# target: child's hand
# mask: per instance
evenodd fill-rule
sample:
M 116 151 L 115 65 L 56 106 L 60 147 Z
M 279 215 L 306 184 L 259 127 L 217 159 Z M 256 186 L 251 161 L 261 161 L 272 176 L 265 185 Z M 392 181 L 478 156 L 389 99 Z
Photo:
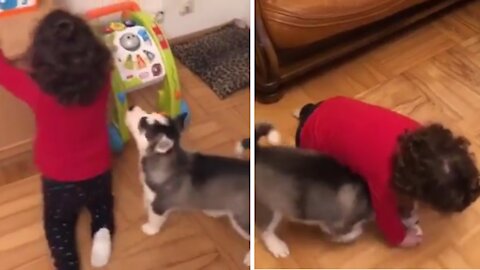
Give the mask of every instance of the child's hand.
M 422 241 L 423 239 L 423 233 L 420 227 L 418 225 L 416 226 L 408 229 L 405 237 L 400 246 L 401 247 L 405 248 L 418 246 Z

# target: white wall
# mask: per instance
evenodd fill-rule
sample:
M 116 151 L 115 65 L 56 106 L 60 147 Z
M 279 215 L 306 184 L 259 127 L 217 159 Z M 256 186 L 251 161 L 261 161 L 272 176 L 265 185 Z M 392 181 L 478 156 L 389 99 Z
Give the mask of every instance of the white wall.
M 183 16 L 179 15 L 183 0 L 137 0 L 144 11 L 155 13 L 162 9 L 165 11 L 165 18 L 163 27 L 169 38 L 175 38 L 223 24 L 234 19 L 241 19 L 250 25 L 250 0 L 194 0 L 194 12 Z M 68 7 L 72 11 L 78 13 L 82 13 L 89 9 L 117 2 L 119 0 L 57 0 Z

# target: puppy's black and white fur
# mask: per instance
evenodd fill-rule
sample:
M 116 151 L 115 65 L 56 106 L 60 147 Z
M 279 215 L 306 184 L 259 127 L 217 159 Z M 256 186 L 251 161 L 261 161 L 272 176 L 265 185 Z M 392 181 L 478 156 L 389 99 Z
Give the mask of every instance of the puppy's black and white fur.
M 181 147 L 180 140 L 186 115 L 181 115 L 174 119 L 155 113 L 147 113 L 138 107 L 131 107 L 127 113 L 126 120 L 127 125 L 135 140 L 140 154 L 140 166 L 142 182 L 144 183 L 145 203 L 148 213 L 148 222 L 143 225 L 142 229 L 146 234 L 151 235 L 158 233 L 170 213 L 175 210 L 200 210 L 213 217 L 227 215 L 233 226 L 238 233 L 247 240 L 249 240 L 250 230 L 250 195 L 249 172 L 249 161 L 245 160 L 187 152 Z M 247 254 L 244 262 L 249 265 L 249 254 Z
M 279 144 L 281 135 L 269 124 L 256 124 L 255 134 L 256 156 L 255 181 L 255 218 L 256 225 L 261 231 L 261 238 L 268 249 L 275 257 L 285 257 L 289 255 L 289 250 L 286 244 L 276 235 L 275 230 L 283 217 L 298 222 L 319 226 L 333 241 L 346 243 L 354 240 L 362 233 L 363 223 L 372 217 L 372 210 L 367 187 L 362 179 L 347 168 L 328 156 L 315 152 L 282 146 L 259 146 L 257 141 L 265 135 L 271 144 Z M 249 147 L 250 143 L 248 139 L 241 142 L 245 149 Z

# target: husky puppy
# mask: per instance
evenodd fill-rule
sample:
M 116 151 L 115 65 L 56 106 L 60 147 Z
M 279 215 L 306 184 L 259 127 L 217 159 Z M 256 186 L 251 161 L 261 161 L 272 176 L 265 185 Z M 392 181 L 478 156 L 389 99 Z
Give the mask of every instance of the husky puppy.
M 256 226 L 261 232 L 260 236 L 269 251 L 276 257 L 285 257 L 289 255 L 289 250 L 286 244 L 276 235 L 275 230 L 283 217 L 298 222 L 319 226 L 333 241 L 344 243 L 354 241 L 362 232 L 364 222 L 371 218 L 372 214 L 368 190 L 363 179 L 330 157 L 316 152 L 281 146 L 259 146 L 258 142 L 260 138 L 265 136 L 271 144 L 278 144 L 280 140 L 280 134 L 269 124 L 256 124 L 255 134 L 256 156 L 255 181 L 255 218 Z M 245 148 L 249 148 L 250 142 L 247 138 L 241 144 Z
M 135 140 L 140 153 L 140 163 L 141 177 L 144 184 L 145 200 L 148 213 L 148 222 L 143 225 L 142 229 L 146 234 L 151 235 L 158 233 L 170 213 L 175 210 L 200 210 L 213 217 L 228 216 L 234 229 L 243 237 L 249 241 L 250 229 L 250 204 L 249 161 L 240 159 L 187 152 L 181 147 L 180 140 L 186 115 L 181 115 L 174 119 L 157 113 L 147 113 L 138 107 L 131 107 L 127 113 L 126 120 L 127 125 Z M 249 265 L 249 254 L 247 254 L 244 262 Z

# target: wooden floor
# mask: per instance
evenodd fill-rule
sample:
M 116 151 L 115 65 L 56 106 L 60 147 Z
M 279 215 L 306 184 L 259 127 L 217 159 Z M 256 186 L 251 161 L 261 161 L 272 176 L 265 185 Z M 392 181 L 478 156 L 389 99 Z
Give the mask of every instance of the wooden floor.
M 116 198 L 116 219 L 118 230 L 115 240 L 113 257 L 110 264 L 104 269 L 115 270 L 127 269 L 146 270 L 167 269 L 171 270 L 198 269 L 246 269 L 242 262 L 250 244 L 237 235 L 226 220 L 208 218 L 200 214 L 174 214 L 159 234 L 153 237 L 146 236 L 140 229 L 146 218 L 142 206 L 142 195 L 137 175 L 137 154 L 134 144 L 130 143 L 122 154 L 116 158 L 114 169 L 114 190 Z M 20 157 L 0 165 L 0 270 L 47 270 L 52 268 L 42 228 L 41 199 L 39 178 L 31 160 L 31 155 L 28 153 Z M 249 135 L 249 90 L 244 90 L 223 101 L 219 100 L 208 87 L 184 67 L 180 67 L 180 75 L 185 97 L 190 107 L 192 118 L 184 138 L 184 146 L 189 149 L 233 156 L 234 142 Z M 92 269 L 89 265 L 90 239 L 88 215 L 83 213 L 78 228 L 79 242 L 83 269 Z M 153 109 L 155 93 L 149 89 L 131 94 L 131 102 L 149 110 Z
M 291 114 L 294 109 L 308 102 L 321 100 L 332 95 L 345 95 L 388 107 L 422 121 L 439 121 L 464 134 L 469 138 L 478 157 L 480 157 L 480 60 L 480 0 L 450 14 L 439 20 L 419 28 L 323 74 L 314 74 L 310 78 L 291 87 L 284 98 L 278 103 L 271 105 L 256 104 L 255 113 L 257 121 L 269 121 L 275 124 L 287 138 L 286 143 L 292 145 L 296 122 Z M 480 201 L 463 213 L 450 217 L 443 217 L 424 209 L 421 214 L 421 221 L 425 234 L 424 242 L 420 247 L 409 250 L 388 248 L 373 227 L 355 244 L 344 246 L 327 243 L 318 229 L 295 224 L 282 224 L 279 233 L 290 247 L 291 256 L 286 259 L 277 260 L 270 255 L 259 240 L 256 241 L 256 268 L 480 268 Z

